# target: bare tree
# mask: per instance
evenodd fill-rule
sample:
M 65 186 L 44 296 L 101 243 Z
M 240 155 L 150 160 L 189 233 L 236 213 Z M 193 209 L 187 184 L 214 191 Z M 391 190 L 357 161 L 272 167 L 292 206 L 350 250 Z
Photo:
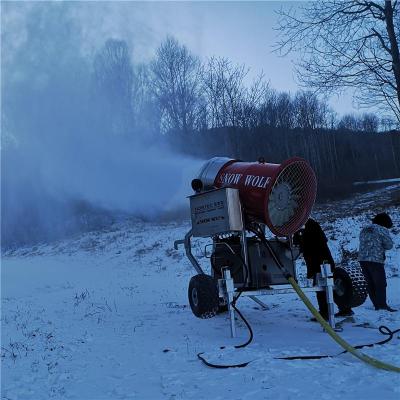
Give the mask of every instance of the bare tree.
M 95 56 L 94 63 L 94 75 L 98 91 L 98 95 L 103 97 L 103 102 L 106 106 L 106 110 L 107 118 L 110 118 L 112 123 L 111 129 L 115 132 L 120 133 L 125 133 L 132 129 L 132 88 L 134 75 L 128 47 L 124 40 L 109 39 Z
M 400 17 L 398 1 L 340 0 L 312 1 L 300 9 L 300 15 L 293 10 L 287 11 L 281 8 L 279 26 L 281 38 L 276 47 L 283 55 L 293 51 L 299 53 L 298 75 L 301 82 L 308 86 L 324 91 L 335 91 L 346 87 L 355 89 L 356 97 L 360 105 L 369 106 L 384 106 L 391 111 L 400 122 L 400 57 L 399 53 Z
M 186 133 L 193 130 L 196 122 L 197 114 L 198 91 L 200 79 L 200 60 L 188 50 L 186 46 L 182 45 L 173 37 L 167 37 L 157 50 L 156 57 L 153 61 L 150 66 L 153 76 L 153 83 L 154 93 L 159 102 L 162 113 L 162 131 L 174 130 Z
M 378 117 L 374 114 L 370 113 L 365 113 L 361 116 L 360 121 L 360 127 L 362 131 L 367 132 L 374 133 L 378 132 L 379 125 L 379 121 Z
M 228 59 L 212 57 L 203 69 L 202 77 L 204 93 L 209 108 L 208 112 L 210 120 L 210 127 L 225 127 L 229 126 L 234 128 L 240 126 L 242 121 L 242 113 L 246 96 L 246 90 L 244 84 L 244 80 L 247 75 L 249 70 L 243 65 L 233 65 Z M 258 92 L 259 88 L 254 91 Z
M 242 108 L 241 119 L 240 125 L 245 128 L 254 128 L 260 125 L 260 111 L 270 92 L 269 86 L 265 79 L 264 73 L 260 73 L 253 81 L 250 87 L 244 89 L 244 95 Z
M 296 126 L 305 129 L 309 129 L 313 130 L 318 128 L 322 128 L 327 126 L 328 111 L 328 107 L 327 103 L 317 98 L 315 94 L 309 91 L 300 91 L 296 93 L 294 100 L 294 104 L 296 120 Z
M 154 140 L 160 132 L 161 122 L 161 112 L 160 105 L 154 94 L 152 84 L 152 76 L 148 65 L 144 64 L 135 65 L 134 72 L 134 76 L 132 90 L 132 105 L 134 120 L 134 128 L 136 132 L 136 135 L 143 139 L 150 141 Z
M 277 97 L 278 95 L 275 89 L 269 89 L 266 93 L 266 95 L 262 103 L 259 108 L 259 126 L 264 127 L 277 127 L 277 122 L 278 118 L 277 111 Z
M 380 121 L 380 126 L 382 131 L 387 131 L 394 130 L 396 127 L 396 123 L 392 118 L 386 117 L 382 117 Z M 400 129 L 400 126 L 399 127 Z
M 338 124 L 338 129 L 352 131 L 358 131 L 361 129 L 360 126 L 360 122 L 358 118 L 353 114 L 345 114 L 340 120 Z
M 276 105 L 277 127 L 288 129 L 292 129 L 295 124 L 295 118 L 294 107 L 292 98 L 290 94 L 285 92 L 282 92 L 278 94 L 276 101 Z

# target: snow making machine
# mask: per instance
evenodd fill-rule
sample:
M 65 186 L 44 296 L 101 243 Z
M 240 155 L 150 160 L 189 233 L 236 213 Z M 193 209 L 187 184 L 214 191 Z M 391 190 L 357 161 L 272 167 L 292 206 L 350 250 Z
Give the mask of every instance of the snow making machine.
M 223 311 L 229 311 L 231 326 L 231 336 L 235 337 L 235 300 L 240 296 L 247 296 L 264 308 L 269 308 L 259 297 L 266 295 L 293 293 L 293 289 L 288 284 L 288 277 L 292 277 L 297 281 L 295 261 L 299 254 L 299 247 L 293 243 L 293 236 L 305 223 L 309 217 L 315 201 L 317 184 L 315 175 L 309 164 L 301 158 L 292 158 L 280 164 L 266 163 L 262 158 L 257 162 L 245 162 L 223 157 L 215 157 L 205 163 L 196 178 L 192 180 L 193 195 L 189 197 L 192 227 L 183 240 L 175 240 L 175 250 L 180 243 L 184 245 L 186 254 L 197 273 L 190 281 L 188 292 L 189 301 L 193 314 L 200 318 L 210 318 Z M 306 292 L 325 291 L 329 308 L 329 324 L 335 328 L 334 309 L 334 302 L 356 308 L 366 300 L 366 283 L 359 268 L 337 267 L 333 275 L 329 264 L 323 263 L 315 286 L 301 288 Z M 211 265 L 209 274 L 205 273 L 192 251 L 191 241 L 192 237 L 212 239 L 208 251 Z M 267 228 L 273 235 L 265 236 Z

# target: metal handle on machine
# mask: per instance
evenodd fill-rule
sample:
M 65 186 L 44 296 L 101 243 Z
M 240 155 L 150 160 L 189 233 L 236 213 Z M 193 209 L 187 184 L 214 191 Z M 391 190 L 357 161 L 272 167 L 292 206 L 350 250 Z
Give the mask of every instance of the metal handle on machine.
M 204 274 L 204 272 L 201 267 L 200 265 L 192 253 L 191 248 L 191 244 L 192 230 L 189 230 L 184 239 L 180 240 L 176 240 L 174 243 L 174 247 L 176 251 L 178 249 L 179 244 L 184 244 L 185 250 L 186 255 L 191 263 L 198 273 L 199 274 Z

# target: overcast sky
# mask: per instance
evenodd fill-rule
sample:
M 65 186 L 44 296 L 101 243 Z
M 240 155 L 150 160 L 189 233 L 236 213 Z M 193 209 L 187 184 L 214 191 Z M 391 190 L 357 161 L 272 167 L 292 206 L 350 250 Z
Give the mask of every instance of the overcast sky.
M 226 57 L 238 63 L 244 63 L 251 68 L 249 78 L 263 71 L 274 89 L 294 92 L 299 88 L 294 72 L 294 66 L 295 54 L 284 57 L 280 57 L 273 51 L 273 47 L 277 40 L 278 32 L 274 29 L 277 25 L 277 16 L 276 11 L 283 7 L 287 9 L 291 7 L 298 8 L 303 2 L 293 1 L 199 1 L 197 2 L 149 2 L 145 3 L 133 2 L 113 4 L 114 13 L 99 13 L 105 21 L 111 21 L 114 16 L 124 19 L 121 30 L 127 27 L 137 32 L 132 35 L 132 44 L 135 50 L 135 58 L 146 58 L 151 56 L 159 42 L 167 34 L 172 34 L 189 47 L 195 53 L 204 58 L 216 55 Z M 330 102 L 334 109 L 341 114 L 357 110 L 353 105 L 350 95 L 332 96 Z M 109 22 L 103 22 L 103 26 L 109 26 Z M 101 7 L 98 2 L 95 7 Z
M 295 54 L 282 58 L 272 51 L 277 38 L 276 26 L 277 18 L 275 11 L 281 8 L 299 7 L 303 2 L 275 1 L 261 1 L 257 2 L 243 1 L 229 2 L 225 1 L 169 2 L 95 2 L 69 2 L 65 10 L 82 29 L 82 39 L 80 45 L 84 51 L 94 51 L 101 46 L 108 37 L 114 37 L 126 40 L 132 49 L 134 61 L 145 61 L 150 59 L 159 43 L 167 34 L 171 34 L 204 59 L 214 55 L 226 57 L 237 63 L 244 63 L 251 68 L 250 77 L 258 75 L 262 70 L 274 89 L 295 92 L 298 88 L 294 72 L 294 64 Z M 29 40 L 24 34 L 24 27 L 31 8 L 39 5 L 44 8 L 46 3 L 13 3 L 12 7 L 3 7 L 3 33 L 8 31 L 9 37 L 12 32 L 16 39 L 8 40 L 8 45 L 17 46 L 20 41 Z M 337 112 L 342 113 L 356 111 L 349 96 L 335 97 L 330 98 L 330 103 Z

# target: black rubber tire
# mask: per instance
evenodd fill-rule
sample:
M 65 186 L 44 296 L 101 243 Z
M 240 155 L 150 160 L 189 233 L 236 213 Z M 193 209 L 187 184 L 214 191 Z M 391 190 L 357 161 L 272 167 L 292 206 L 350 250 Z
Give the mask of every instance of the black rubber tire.
M 339 308 L 352 308 L 357 307 L 363 304 L 368 296 L 366 280 L 360 267 L 356 266 L 345 266 L 336 268 L 333 274 L 334 278 L 334 300 Z
M 219 307 L 218 287 L 214 278 L 208 275 L 203 274 L 199 274 L 192 277 L 189 283 L 188 294 L 189 302 L 193 313 L 196 317 L 204 319 L 213 317 L 217 314 Z

